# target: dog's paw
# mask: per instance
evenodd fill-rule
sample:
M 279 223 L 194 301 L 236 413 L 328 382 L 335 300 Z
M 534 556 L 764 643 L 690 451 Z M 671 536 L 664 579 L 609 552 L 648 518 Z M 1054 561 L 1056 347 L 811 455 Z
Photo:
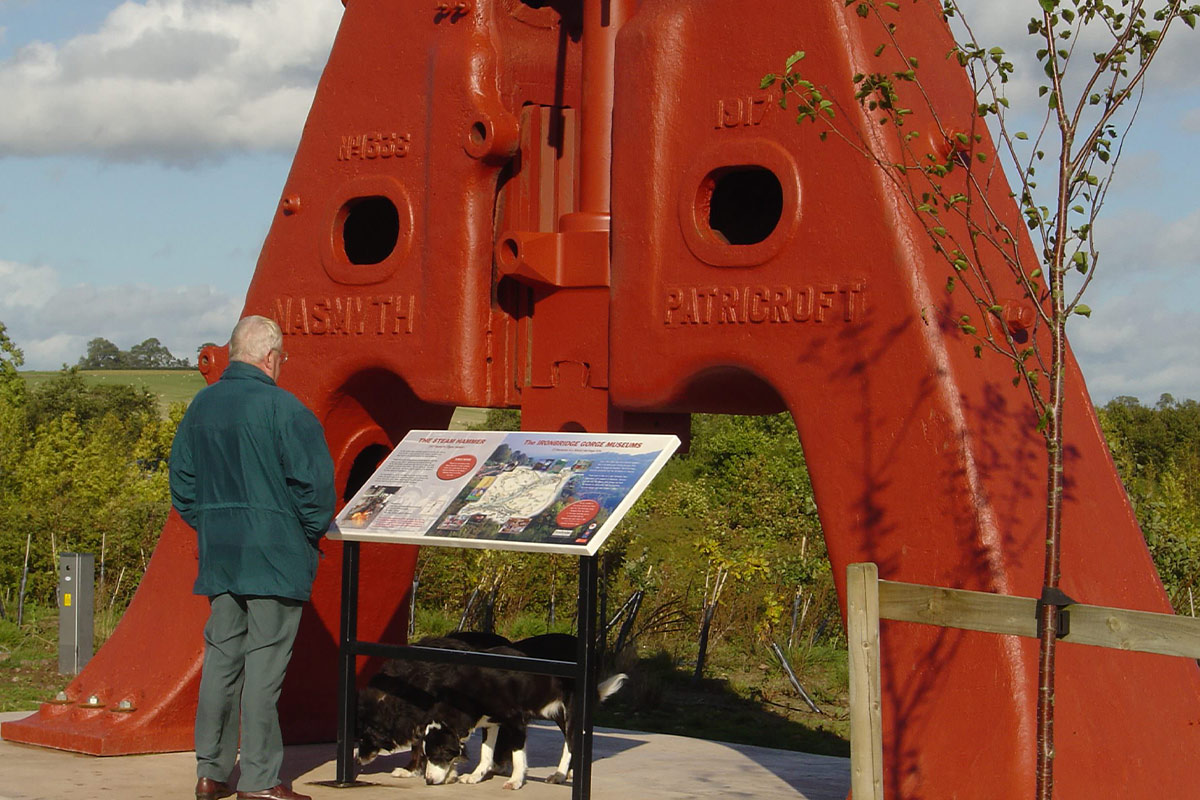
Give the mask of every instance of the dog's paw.
M 418 776 L 419 773 L 411 771 L 402 767 L 396 768 L 390 773 L 392 777 L 401 778 L 410 778 Z
M 503 788 L 511 790 L 518 790 L 524 785 L 524 781 L 513 778 L 504 783 Z
M 554 784 L 564 784 L 567 780 L 567 776 L 560 772 L 557 771 L 547 779 L 547 783 Z
M 460 777 L 459 782 L 467 784 L 477 784 L 483 781 L 487 777 L 487 773 L 477 773 L 473 772 L 471 773 Z

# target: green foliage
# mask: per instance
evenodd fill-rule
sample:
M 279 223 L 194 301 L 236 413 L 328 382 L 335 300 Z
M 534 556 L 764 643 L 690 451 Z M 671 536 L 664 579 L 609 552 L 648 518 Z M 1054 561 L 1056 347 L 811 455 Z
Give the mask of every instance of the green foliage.
M 1178 612 L 1191 613 L 1200 593 L 1200 427 L 1200 404 L 1192 400 L 1178 402 L 1164 394 L 1153 408 L 1142 406 L 1136 398 L 1118 397 L 1099 410 L 1099 417 L 1117 468 L 1125 485 L 1160 575 Z
M 157 414 L 157 400 L 145 388 L 122 384 L 98 385 L 86 382 L 77 367 L 65 368 L 49 381 L 40 383 L 29 392 L 27 413 L 29 425 L 35 429 L 70 412 L 84 425 L 110 414 L 119 420 L 134 421 L 146 414 Z
M 85 382 L 76 368 L 69 368 L 29 390 L 19 377 L 6 381 L 0 395 L 0 591 L 15 599 L 25 570 L 27 538 L 29 545 L 26 602 L 53 605 L 58 552 L 94 552 L 97 562 L 97 607 L 123 606 L 136 588 L 170 508 L 166 472 L 171 439 L 183 409 L 179 406 L 165 420 L 160 413 L 157 399 L 146 391 L 126 385 L 96 385 Z M 4 353 L 15 351 L 10 342 Z
M 163 370 L 80 370 L 75 366 L 75 371 L 87 387 L 131 387 L 138 394 L 147 393 L 156 400 L 159 415 L 165 417 L 173 403 L 189 403 L 191 399 L 206 383 L 203 376 L 195 369 Z M 46 384 L 62 380 L 62 371 L 40 371 L 22 370 L 19 375 L 23 380 L 28 394 L 34 394 Z M 117 389 L 118 393 L 128 389 Z
M 130 367 L 136 369 L 167 369 L 186 368 L 188 364 L 187 358 L 175 358 L 166 347 L 157 338 L 151 337 L 139 344 L 131 347 L 129 351 L 129 357 Z
M 519 409 L 487 409 L 484 421 L 476 425 L 469 425 L 468 430 L 515 431 L 520 430 L 520 423 L 521 417 Z
M 7 334 L 6 326 L 0 321 L 0 392 L 12 399 L 15 394 L 19 394 L 23 388 L 16 370 L 24 363 L 23 353 L 11 340 Z
M 105 338 L 96 337 L 88 343 L 86 355 L 80 358 L 78 366 L 91 369 L 121 369 L 127 367 L 128 354 L 123 352 L 114 344 Z

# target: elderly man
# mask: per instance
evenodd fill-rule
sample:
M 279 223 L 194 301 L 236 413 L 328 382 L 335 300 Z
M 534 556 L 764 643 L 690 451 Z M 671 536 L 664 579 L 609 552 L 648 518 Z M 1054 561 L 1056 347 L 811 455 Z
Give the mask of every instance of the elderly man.
M 205 652 L 195 728 L 198 781 L 195 792 L 197 800 L 218 800 L 234 793 L 228 781 L 238 755 L 240 717 L 241 771 L 237 793 L 239 800 L 311 800 L 288 789 L 279 779 L 284 751 L 276 707 L 304 604 L 309 597 L 318 562 L 318 543 L 333 516 L 335 496 L 332 460 L 319 421 L 295 396 L 275 385 L 286 357 L 278 324 L 262 316 L 248 316 L 237 323 L 230 340 L 230 364 L 219 380 L 196 395 L 178 429 L 170 458 L 170 486 L 173 505 L 198 534 L 199 570 L 193 591 L 210 599 L 210 616 L 204 630 Z

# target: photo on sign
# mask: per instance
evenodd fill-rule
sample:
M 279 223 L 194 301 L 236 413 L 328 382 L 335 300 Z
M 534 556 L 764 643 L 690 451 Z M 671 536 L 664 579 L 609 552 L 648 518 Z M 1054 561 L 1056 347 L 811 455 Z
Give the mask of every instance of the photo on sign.
M 661 454 L 658 450 L 649 453 L 587 452 L 583 458 L 564 457 L 560 448 L 500 444 L 447 507 L 429 534 L 441 537 L 533 543 L 561 543 L 586 545 Z
M 356 503 L 343 514 L 345 523 L 353 527 L 364 528 L 368 527 L 385 507 L 390 497 L 396 493 L 398 487 L 372 485 L 367 488 L 365 493 L 356 498 Z

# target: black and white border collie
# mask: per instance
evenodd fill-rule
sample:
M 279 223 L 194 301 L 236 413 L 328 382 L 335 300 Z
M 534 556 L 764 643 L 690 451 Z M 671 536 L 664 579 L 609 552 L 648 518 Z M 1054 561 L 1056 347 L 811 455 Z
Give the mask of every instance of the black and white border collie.
M 465 783 L 477 783 L 492 775 L 498 762 L 504 761 L 511 750 L 512 776 L 503 786 L 507 789 L 519 789 L 524 785 L 528 766 L 525 750 L 527 721 L 533 717 L 555 721 L 564 735 L 564 747 L 557 770 L 549 780 L 550 784 L 567 781 L 575 730 L 573 717 L 574 681 L 568 678 L 475 667 L 450 667 L 451 674 L 444 675 L 439 697 L 430 710 L 423 734 L 426 783 L 443 784 L 456 775 L 455 765 L 464 759 L 465 742 L 476 727 L 484 728 L 480 760 L 474 771 L 458 779 Z M 577 638 L 568 634 L 546 634 L 519 641 L 509 646 L 489 648 L 487 652 L 506 655 L 569 661 L 577 656 Z M 598 700 L 602 701 L 620 689 L 628 676 L 616 673 L 597 687 Z
M 356 759 L 360 765 L 367 765 L 380 755 L 387 755 L 411 746 L 411 759 L 407 767 L 393 770 L 394 777 L 410 777 L 424 774 L 424 761 L 421 737 L 431 710 L 438 701 L 445 677 L 446 665 L 406 659 L 393 659 L 384 662 L 380 670 L 358 694 L 355 732 L 357 748 Z M 479 632 L 457 632 L 446 636 L 422 639 L 414 645 L 461 650 L 477 650 L 509 643 L 507 639 L 499 635 Z

